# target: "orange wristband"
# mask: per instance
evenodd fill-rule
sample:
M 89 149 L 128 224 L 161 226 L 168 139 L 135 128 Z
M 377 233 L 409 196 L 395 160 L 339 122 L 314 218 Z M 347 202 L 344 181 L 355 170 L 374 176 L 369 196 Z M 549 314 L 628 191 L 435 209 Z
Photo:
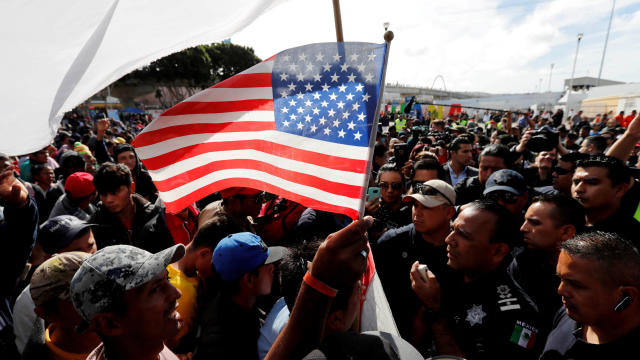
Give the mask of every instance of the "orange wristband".
M 308 271 L 307 271 L 303 278 L 304 282 L 308 285 L 326 296 L 334 298 L 337 295 L 338 291 L 330 287 L 321 281 L 316 278 Z

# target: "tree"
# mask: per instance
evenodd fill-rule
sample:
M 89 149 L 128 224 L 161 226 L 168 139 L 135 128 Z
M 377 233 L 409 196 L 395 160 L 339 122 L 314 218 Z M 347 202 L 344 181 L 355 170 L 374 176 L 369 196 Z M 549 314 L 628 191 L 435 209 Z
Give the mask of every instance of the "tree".
M 118 83 L 129 85 L 147 84 L 156 87 L 155 97 L 166 107 L 173 104 L 167 104 L 165 90 L 179 102 L 192 95 L 198 91 L 230 77 L 262 61 L 255 54 L 253 48 L 227 43 L 216 43 L 209 45 L 202 45 L 186 49 L 155 61 L 150 64 L 127 75 L 118 81 Z

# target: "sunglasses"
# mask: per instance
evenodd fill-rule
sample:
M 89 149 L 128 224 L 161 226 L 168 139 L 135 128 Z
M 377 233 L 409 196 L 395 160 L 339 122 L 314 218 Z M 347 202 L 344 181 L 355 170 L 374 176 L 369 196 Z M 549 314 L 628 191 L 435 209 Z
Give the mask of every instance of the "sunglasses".
M 515 203 L 518 199 L 516 195 L 510 192 L 496 191 L 495 191 L 485 195 L 486 199 L 497 203 L 501 200 L 502 202 L 507 204 L 511 204 Z
M 426 185 L 422 183 L 415 183 L 413 189 L 414 187 L 414 193 L 420 193 L 421 195 L 428 196 L 440 196 L 444 198 L 451 206 L 454 206 L 454 203 L 444 194 L 437 189 L 429 185 Z
M 386 189 L 390 187 L 392 190 L 397 191 L 402 190 L 402 182 L 395 182 L 389 183 L 385 182 L 381 182 L 377 185 L 381 188 L 382 188 Z
M 574 171 L 563 168 L 559 166 L 554 166 L 556 167 L 553 167 L 552 173 L 554 172 L 559 174 L 557 175 L 565 175 L 573 172 Z

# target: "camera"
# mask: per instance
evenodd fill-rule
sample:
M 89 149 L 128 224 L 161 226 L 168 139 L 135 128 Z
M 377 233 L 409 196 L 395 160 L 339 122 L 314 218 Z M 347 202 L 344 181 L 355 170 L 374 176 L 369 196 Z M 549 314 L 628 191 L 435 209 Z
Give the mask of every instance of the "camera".
M 393 149 L 396 166 L 401 169 L 409 159 L 410 151 L 409 147 L 408 149 L 408 144 L 404 143 L 400 143 L 398 144 L 394 144 Z
M 549 151 L 553 149 L 557 146 L 559 138 L 559 133 L 551 130 L 551 129 L 545 126 L 533 132 L 531 137 L 526 145 L 527 149 L 533 152 L 538 153 L 544 151 Z

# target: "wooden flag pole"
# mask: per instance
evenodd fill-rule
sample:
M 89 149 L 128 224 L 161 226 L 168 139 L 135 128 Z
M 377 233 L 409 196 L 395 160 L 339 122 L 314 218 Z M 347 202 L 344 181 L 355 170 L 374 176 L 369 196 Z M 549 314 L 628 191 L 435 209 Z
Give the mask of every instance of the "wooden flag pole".
M 340 6 L 339 0 L 333 0 L 334 19 L 335 23 L 336 33 L 337 42 L 344 42 L 343 34 L 341 17 Z
M 363 187 L 363 191 L 361 195 L 362 203 L 359 214 L 361 220 L 364 216 L 366 201 L 366 196 L 369 184 L 369 180 L 371 175 L 371 171 L 373 164 L 373 150 L 377 133 L 377 128 L 379 121 L 381 104 L 383 100 L 383 96 L 386 78 L 386 73 L 390 48 L 394 35 L 392 31 L 386 31 L 384 35 L 384 39 L 386 43 L 386 47 L 385 56 L 379 91 L 378 103 L 377 103 L 369 141 L 369 161 L 367 167 L 365 178 L 365 182 Z

